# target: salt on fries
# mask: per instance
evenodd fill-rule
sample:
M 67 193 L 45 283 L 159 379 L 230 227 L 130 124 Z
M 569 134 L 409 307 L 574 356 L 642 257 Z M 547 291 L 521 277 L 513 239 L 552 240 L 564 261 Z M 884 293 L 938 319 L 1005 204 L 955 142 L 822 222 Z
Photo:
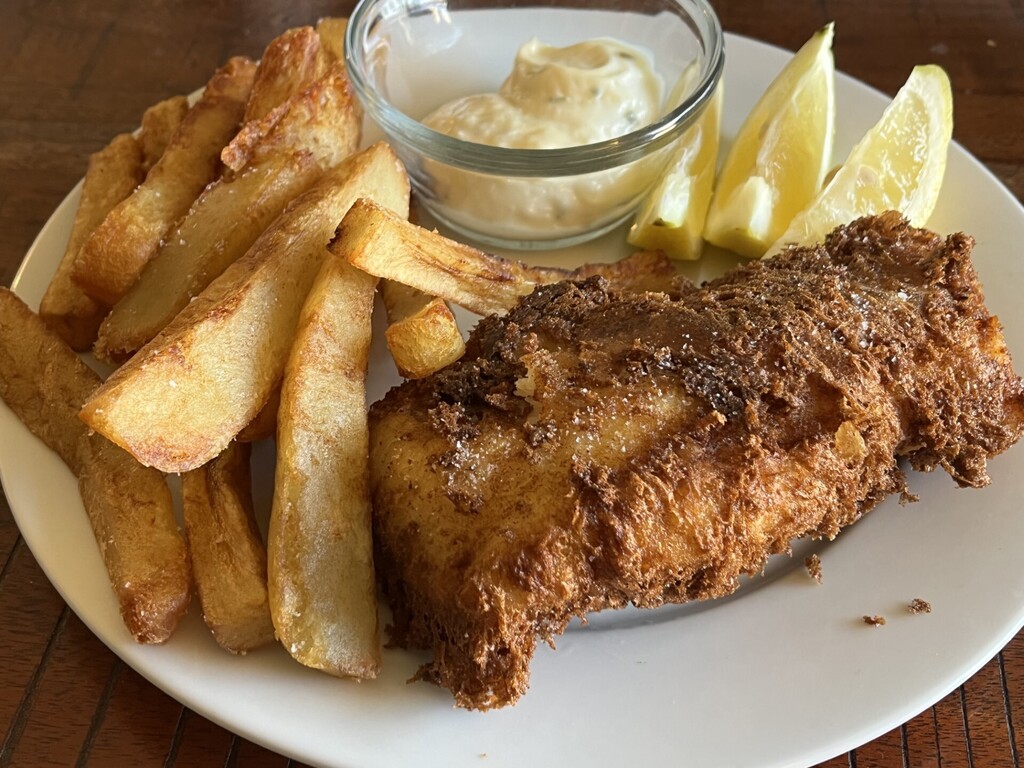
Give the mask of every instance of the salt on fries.
M 219 154 L 238 129 L 253 80 L 256 64 L 243 57 L 235 57 L 219 70 L 208 83 L 200 100 L 191 108 L 174 133 L 162 156 L 149 172 L 143 182 L 130 196 L 111 211 L 88 239 L 76 258 L 74 278 L 90 296 L 111 306 L 131 287 L 145 265 L 156 253 L 162 238 L 187 211 L 201 190 L 217 176 L 220 167 Z
M 84 507 L 91 524 L 127 629 L 139 643 L 160 643 L 168 638 L 187 609 L 192 588 L 187 549 L 175 521 L 171 496 L 164 477 L 155 470 L 141 466 L 134 458 L 99 435 L 92 434 L 76 416 L 80 405 L 100 383 L 100 378 L 10 290 L 0 287 L 0 396 L 28 428 L 61 457 L 78 479 Z
M 251 487 L 250 444 L 235 442 L 207 464 L 182 475 L 183 516 L 197 592 L 205 621 L 219 645 L 234 653 L 245 653 L 272 641 L 275 637 L 269 607 L 267 580 L 267 553 L 256 522 Z

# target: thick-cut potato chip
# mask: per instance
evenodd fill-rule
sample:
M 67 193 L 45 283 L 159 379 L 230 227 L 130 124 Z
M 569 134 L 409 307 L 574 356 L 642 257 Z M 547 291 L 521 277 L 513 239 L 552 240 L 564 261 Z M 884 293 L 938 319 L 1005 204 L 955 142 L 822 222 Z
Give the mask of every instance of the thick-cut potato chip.
M 143 267 L 156 253 L 161 240 L 177 220 L 183 216 L 204 187 L 216 178 L 220 170 L 219 154 L 238 129 L 252 83 L 256 64 L 245 58 L 237 56 L 216 72 L 207 85 L 201 98 L 189 111 L 173 135 L 162 156 L 133 194 L 113 209 L 93 232 L 79 252 L 75 262 L 74 279 L 93 298 L 112 306 L 136 280 Z
M 80 493 L 127 629 L 139 643 L 158 643 L 167 639 L 187 609 L 192 586 L 187 550 L 175 519 L 171 496 L 164 477 L 158 471 L 143 467 L 131 456 L 101 436 L 91 432 L 77 417 L 82 404 L 102 380 L 10 290 L 0 287 L 0 396 L 28 428 L 61 457 L 79 480 Z
M 88 350 L 96 338 L 101 322 L 109 311 L 108 306 L 88 296 L 72 278 L 76 256 L 87 238 L 113 208 L 128 197 L 143 179 L 143 154 L 139 141 L 129 134 L 123 134 L 116 137 L 104 148 L 91 156 L 83 183 L 81 195 L 66 250 L 41 300 L 39 316 L 76 351 Z
M 359 200 L 346 215 L 342 232 L 353 243 L 348 252 L 350 263 L 375 276 L 400 282 L 433 296 L 438 296 L 483 315 L 508 311 L 521 297 L 530 294 L 537 285 L 565 279 L 569 273 L 563 270 L 530 267 L 520 262 L 502 259 L 417 226 L 370 200 Z
M 56 452 L 77 477 L 86 469 L 84 444 L 88 430 L 76 416 L 80 406 L 102 382 L 101 378 L 87 365 L 8 288 L 0 286 L 0 396 L 24 424 L 50 448 Z
M 291 110 L 298 109 L 307 111 L 316 118 L 317 99 L 334 98 L 336 110 L 343 108 L 345 114 L 351 113 L 357 125 L 361 127 L 362 111 L 348 77 L 347 71 L 341 62 L 330 63 L 325 75 L 316 81 L 307 89 L 296 94 L 259 120 L 250 121 L 221 152 L 221 160 L 230 171 L 237 173 L 250 166 L 265 161 L 289 146 L 290 139 L 286 129 L 279 128 L 278 124 L 289 119 L 294 122 L 299 118 L 293 116 L 289 117 Z M 321 141 L 331 142 L 337 129 L 324 119 L 308 119 L 311 130 L 305 138 L 309 150 L 318 151 L 317 143 Z M 328 114 L 328 105 L 321 105 L 319 113 Z
M 376 678 L 380 664 L 380 646 L 374 576 L 368 462 L 368 420 L 365 382 L 371 335 L 371 319 L 376 279 L 348 264 L 343 256 L 331 255 L 324 263 L 303 308 L 283 379 L 278 425 L 274 497 L 268 539 L 270 601 L 275 630 L 284 647 L 301 663 L 341 677 Z
M 444 299 L 429 296 L 415 289 L 397 282 L 387 280 L 381 282 L 379 290 L 387 312 L 388 326 L 385 335 L 388 346 L 400 374 L 407 378 L 423 378 L 461 358 L 465 350 L 464 339 L 453 314 Z
M 259 121 L 276 108 L 310 86 L 324 75 L 332 58 L 324 51 L 320 37 L 312 27 L 301 27 L 288 30 L 271 41 L 265 49 L 258 65 L 253 86 L 244 116 L 244 122 Z
M 219 645 L 234 653 L 245 653 L 272 641 L 274 637 L 268 598 L 266 549 L 257 526 L 252 497 L 250 459 L 251 446 L 232 442 L 224 452 L 207 464 L 181 476 L 184 520 L 197 592 L 205 621 Z
M 318 184 L 295 200 L 248 251 L 192 302 L 160 334 L 107 380 L 84 405 L 80 416 L 91 427 L 123 447 L 142 462 L 172 473 L 196 468 L 213 458 L 256 416 L 281 378 L 302 304 L 327 251 L 326 246 L 349 207 L 359 197 L 371 197 L 403 213 L 408 211 L 409 180 L 399 160 L 387 144 L 379 143 L 351 157 L 323 177 Z
M 179 95 L 161 101 L 147 109 L 143 114 L 139 136 L 143 157 L 143 172 L 147 173 L 162 157 L 175 132 L 189 111 L 189 102 L 186 96 Z
M 179 225 L 174 228 L 155 257 L 144 268 L 137 282 L 128 290 L 101 325 L 95 351 L 99 358 L 114 362 L 123 361 L 159 333 L 175 315 L 238 258 L 242 256 L 291 200 L 314 184 L 318 178 L 356 150 L 360 141 L 361 121 L 344 68 L 334 65 L 328 75 L 281 106 L 275 123 L 248 155 L 251 161 L 239 174 L 228 174 L 208 186 Z

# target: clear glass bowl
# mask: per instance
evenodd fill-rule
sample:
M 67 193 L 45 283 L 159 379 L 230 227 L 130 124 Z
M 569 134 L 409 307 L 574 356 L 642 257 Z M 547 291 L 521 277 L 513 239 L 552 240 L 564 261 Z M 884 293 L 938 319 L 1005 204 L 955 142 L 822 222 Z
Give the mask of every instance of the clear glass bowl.
M 629 217 L 659 176 L 672 144 L 702 112 L 721 76 L 724 63 L 723 34 L 716 15 L 706 0 L 621 0 L 596 6 L 512 2 L 508 4 L 435 0 L 362 0 L 354 11 L 347 30 L 346 61 L 354 87 L 370 119 L 378 124 L 405 164 L 420 203 L 443 224 L 481 243 L 506 248 L 554 248 L 582 242 L 609 231 Z M 420 121 L 440 105 L 465 95 L 496 91 L 511 69 L 519 46 L 535 37 L 551 45 L 564 46 L 593 38 L 612 37 L 646 51 L 675 104 L 665 103 L 662 118 L 629 134 L 596 143 L 560 149 L 503 148 L 460 140 L 430 129 Z

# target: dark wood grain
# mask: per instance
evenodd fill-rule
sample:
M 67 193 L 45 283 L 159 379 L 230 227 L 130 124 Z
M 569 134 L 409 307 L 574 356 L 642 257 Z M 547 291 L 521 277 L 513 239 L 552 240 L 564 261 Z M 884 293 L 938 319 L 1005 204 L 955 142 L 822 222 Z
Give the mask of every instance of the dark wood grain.
M 204 83 L 212 69 L 232 54 L 258 55 L 264 44 L 282 29 L 350 9 L 352 3 L 321 0 L 215 0 L 200 4 L 177 0 L 4 0 L 0 5 L 0 283 L 9 284 L 35 234 L 83 172 L 87 157 L 117 133 L 137 126 L 144 107 L 168 95 L 188 92 Z M 297 764 L 230 733 L 174 701 L 115 658 L 64 605 L 19 537 L 5 496 L 0 500 L 0 766 L 233 766 L 281 768 Z M 913 65 L 930 61 L 943 65 L 951 75 L 955 97 L 955 136 L 1022 200 L 1024 193 L 1024 5 L 1018 0 L 900 0 L 870 4 L 857 0 L 718 0 L 715 5 L 726 29 L 793 50 L 828 19 L 837 21 L 836 58 L 838 68 L 891 95 L 900 87 Z M 821 764 L 828 768 L 1019 768 L 1024 746 L 1024 635 L 1020 635 L 976 675 L 939 703 L 873 742 Z
M 915 766 L 922 768 L 939 768 L 939 750 L 935 711 L 930 709 L 904 724 L 903 730 L 906 738 L 906 765 Z
M 1006 710 L 1011 739 L 1011 756 L 1015 766 L 1021 765 L 1021 756 L 1024 752 L 1024 634 L 1020 634 L 1002 650 L 999 660 L 1003 681 L 1004 705 Z
M 102 698 L 112 672 L 119 662 L 72 612 L 65 610 L 58 625 L 48 658 L 40 671 L 31 701 L 22 706 L 23 725 L 11 766 L 63 766 L 75 764 L 93 724 L 98 702 Z M 52 727 L 55 722 L 61 723 L 60 729 Z
M 0 579 L 0 669 L 4 670 L 4 684 L 0 693 L 0 726 L 5 731 L 4 746 L 18 742 L 27 707 L 31 706 L 41 667 L 50 652 L 52 638 L 65 608 L 61 600 L 42 573 L 23 541 L 19 539 L 15 544 Z
M 934 710 L 938 742 L 939 764 L 945 768 L 968 768 L 971 763 L 969 751 L 969 734 L 966 727 L 963 692 L 962 687 L 935 705 Z

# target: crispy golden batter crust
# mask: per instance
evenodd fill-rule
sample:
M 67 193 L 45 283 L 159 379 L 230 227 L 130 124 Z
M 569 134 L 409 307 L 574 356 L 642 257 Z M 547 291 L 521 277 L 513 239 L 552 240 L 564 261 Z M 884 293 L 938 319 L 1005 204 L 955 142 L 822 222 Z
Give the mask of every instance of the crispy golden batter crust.
M 962 233 L 943 239 L 889 214 L 835 230 L 823 247 L 789 250 L 769 261 L 752 263 L 681 297 L 616 295 L 598 278 L 540 288 L 506 316 L 488 318 L 475 331 L 463 360 L 436 375 L 395 389 L 372 410 L 371 462 L 378 568 L 394 611 L 394 643 L 434 649 L 434 657 L 420 675 L 451 689 L 461 707 L 486 708 L 510 704 L 525 692 L 535 640 L 561 632 L 572 617 L 630 603 L 643 607 L 725 595 L 798 536 L 832 537 L 891 493 L 907 493 L 898 457 L 920 470 L 943 466 L 961 486 L 986 484 L 986 459 L 1018 440 L 1024 423 L 1024 389 L 1010 365 L 998 321 L 988 314 L 969 256 L 973 241 Z

